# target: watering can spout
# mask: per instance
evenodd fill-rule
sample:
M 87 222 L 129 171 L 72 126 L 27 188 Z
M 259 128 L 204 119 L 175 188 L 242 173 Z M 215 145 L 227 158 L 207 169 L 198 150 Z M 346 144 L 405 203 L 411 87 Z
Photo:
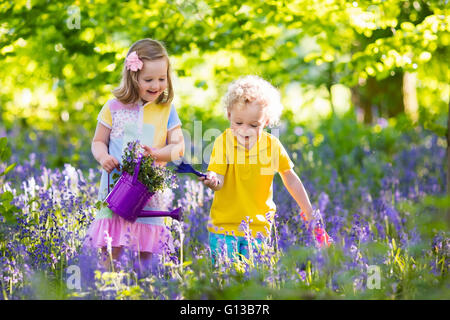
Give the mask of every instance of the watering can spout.
M 170 211 L 157 211 L 143 210 L 139 213 L 138 217 L 170 217 L 175 220 L 180 221 L 182 217 L 182 212 L 181 207 L 180 207 Z

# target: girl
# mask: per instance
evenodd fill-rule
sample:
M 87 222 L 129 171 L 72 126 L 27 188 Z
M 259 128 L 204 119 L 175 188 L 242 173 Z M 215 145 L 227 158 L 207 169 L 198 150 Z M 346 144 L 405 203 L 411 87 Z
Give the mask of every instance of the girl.
M 108 176 L 112 183 L 112 173 L 118 173 L 122 159 L 122 151 L 128 142 L 134 140 L 139 140 L 144 147 L 146 155 L 150 154 L 158 164 L 163 165 L 169 161 L 176 160 L 184 154 L 184 140 L 182 134 L 180 121 L 172 101 L 174 95 L 171 78 L 171 71 L 169 58 L 166 50 L 160 42 L 150 39 L 143 39 L 134 43 L 128 51 L 123 70 L 120 86 L 113 91 L 115 98 L 108 101 L 101 110 L 98 116 L 98 122 L 91 148 L 93 155 L 103 169 L 100 183 L 99 200 L 103 201 L 106 197 L 110 188 L 108 184 Z M 140 253 L 140 260 L 144 265 L 150 261 L 152 254 L 161 252 L 164 247 L 172 249 L 172 239 L 170 234 L 164 226 L 164 218 L 160 217 L 138 218 L 133 224 L 113 213 L 109 208 L 105 207 L 98 211 L 94 221 L 88 231 L 87 240 L 91 246 L 102 249 L 105 266 L 109 264 L 108 258 L 110 250 L 113 259 L 117 261 L 124 247 L 128 247 Z M 165 194 L 155 194 L 144 209 L 149 210 L 168 210 L 168 204 L 164 202 Z
M 247 76 L 232 83 L 229 87 L 224 99 L 230 127 L 215 140 L 208 168 L 207 178 L 199 178 L 207 186 L 215 191 L 214 197 L 210 213 L 210 246 L 213 258 L 224 249 L 231 259 L 235 253 L 248 257 L 248 241 L 245 233 L 250 231 L 252 237 L 257 238 L 258 233 L 263 237 L 269 236 L 276 207 L 272 197 L 272 185 L 274 174 L 279 173 L 286 188 L 302 210 L 302 218 L 308 221 L 319 245 L 328 244 L 331 240 L 325 230 L 320 226 L 323 222 L 318 211 L 313 210 L 307 194 L 301 181 L 293 169 L 294 165 L 279 140 L 263 130 L 266 126 L 275 124 L 280 118 L 282 107 L 278 91 L 266 81 L 256 76 Z M 249 221 L 248 230 L 246 225 L 241 222 Z

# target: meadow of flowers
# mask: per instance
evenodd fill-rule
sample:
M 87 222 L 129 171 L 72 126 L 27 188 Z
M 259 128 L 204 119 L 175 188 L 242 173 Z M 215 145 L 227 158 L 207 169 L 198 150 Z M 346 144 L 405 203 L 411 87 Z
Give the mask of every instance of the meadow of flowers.
M 285 128 L 281 139 L 288 149 L 315 208 L 319 208 L 324 216 L 327 231 L 335 242 L 331 248 L 318 250 L 299 215 L 299 209 L 277 176 L 274 182 L 274 199 L 278 209 L 272 235 L 259 250 L 252 251 L 248 260 L 233 262 L 223 257 L 218 267 L 212 267 L 209 256 L 207 224 L 213 193 L 191 176 L 179 175 L 178 188 L 167 194 L 166 201 L 183 208 L 185 217 L 181 224 L 167 219 L 175 241 L 175 250 L 154 258 L 153 265 L 147 272 L 139 273 L 133 267 L 137 258 L 128 251 L 114 272 L 101 269 L 96 253 L 82 247 L 85 233 L 100 204 L 97 200 L 99 169 L 95 167 L 88 169 L 68 163 L 62 168 L 49 168 L 43 153 L 24 154 L 11 143 L 13 151 L 9 163 L 16 162 L 17 166 L 5 176 L 0 177 L 1 193 L 11 193 L 12 204 L 17 207 L 13 220 L 0 217 L 0 295 L 2 299 L 450 299 L 450 285 L 448 272 L 450 248 L 448 228 L 449 199 L 445 197 L 445 140 L 419 127 L 399 130 L 398 126 L 384 123 L 365 128 L 346 122 L 330 120 L 313 133 L 302 127 Z M 7 164 L 0 166 L 0 173 Z

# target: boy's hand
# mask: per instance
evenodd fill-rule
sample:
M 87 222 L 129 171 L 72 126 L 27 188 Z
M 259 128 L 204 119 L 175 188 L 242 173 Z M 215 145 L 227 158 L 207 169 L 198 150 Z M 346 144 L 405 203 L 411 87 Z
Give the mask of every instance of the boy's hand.
M 325 246 L 328 247 L 330 247 L 333 242 L 333 240 L 324 229 L 320 227 L 316 227 L 313 231 L 313 233 L 314 235 L 319 248 L 321 248 Z
M 114 157 L 109 154 L 106 154 L 100 158 L 99 162 L 103 169 L 105 169 L 108 173 L 108 174 L 112 172 L 115 168 L 116 169 L 120 170 L 120 165 L 118 160 Z
M 308 221 L 306 218 L 304 213 L 302 211 L 300 214 L 303 220 L 308 223 L 308 229 L 310 229 L 314 236 L 314 238 L 318 247 L 321 248 L 325 246 L 329 248 L 334 241 L 333 240 L 328 234 L 323 226 L 323 220 L 319 210 L 315 210 L 312 214 L 312 218 Z
M 201 181 L 203 181 L 204 185 L 214 190 L 220 183 L 220 181 L 215 174 L 211 172 L 207 172 L 206 175 L 207 175 L 205 179 L 205 177 L 199 177 L 198 179 Z

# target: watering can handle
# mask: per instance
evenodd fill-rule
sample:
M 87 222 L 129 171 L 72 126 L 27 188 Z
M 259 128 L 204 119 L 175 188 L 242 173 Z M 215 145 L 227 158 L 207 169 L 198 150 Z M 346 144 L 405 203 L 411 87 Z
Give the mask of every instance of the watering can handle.
M 137 179 L 139 172 L 140 166 L 141 168 L 141 163 L 142 155 L 139 155 L 137 166 L 134 168 L 133 183 L 134 184 L 136 184 Z M 109 179 L 110 173 L 108 173 L 108 195 L 110 192 L 110 185 L 109 187 L 110 182 Z
M 138 160 L 138 162 L 135 168 L 133 179 L 133 185 L 135 184 L 138 178 L 138 174 L 140 169 L 141 159 L 142 159 L 142 155 L 139 155 Z M 108 178 L 107 176 L 108 181 L 107 185 L 108 189 L 108 195 L 110 192 L 110 175 L 108 172 Z
M 140 168 L 142 156 L 142 154 L 139 154 L 138 159 L 138 161 L 134 171 L 133 179 L 132 183 L 133 185 L 136 184 L 138 177 L 138 175 Z

